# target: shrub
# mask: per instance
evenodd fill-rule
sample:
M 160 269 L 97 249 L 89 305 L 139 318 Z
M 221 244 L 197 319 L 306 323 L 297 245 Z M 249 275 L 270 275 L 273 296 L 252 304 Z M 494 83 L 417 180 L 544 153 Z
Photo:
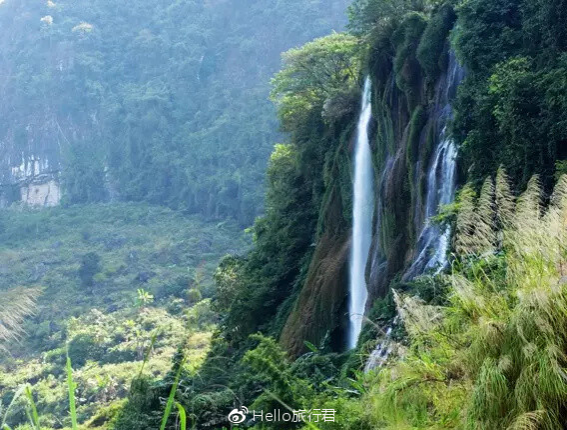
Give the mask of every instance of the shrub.
M 81 285 L 84 287 L 92 287 L 94 284 L 94 279 L 95 275 L 101 271 L 101 267 L 100 263 L 101 259 L 99 255 L 94 252 L 89 252 L 82 257 L 81 264 L 79 271 L 79 277 L 81 281 Z
M 449 4 L 444 4 L 439 9 L 432 17 L 427 26 L 424 32 L 418 47 L 416 56 L 420 64 L 430 81 L 434 82 L 437 78 L 443 69 L 442 58 L 446 46 L 449 33 L 453 27 L 456 17 L 453 7 Z
M 94 360 L 98 360 L 102 352 L 94 336 L 87 334 L 78 334 L 68 343 L 68 354 L 72 361 L 75 367 L 83 367 L 89 359 Z

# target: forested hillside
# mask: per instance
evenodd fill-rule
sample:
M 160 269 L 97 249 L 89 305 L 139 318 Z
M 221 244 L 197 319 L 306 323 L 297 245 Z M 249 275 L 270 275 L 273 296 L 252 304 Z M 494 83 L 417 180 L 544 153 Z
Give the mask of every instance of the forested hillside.
M 1 124 L 3 201 L 7 204 L 20 198 L 20 189 L 30 184 L 61 183 L 63 203 L 82 203 L 114 200 L 137 201 L 160 204 L 217 219 L 233 217 L 246 226 L 261 212 L 265 166 L 274 142 L 279 138 L 274 106 L 268 101 L 270 76 L 279 69 L 281 52 L 316 37 L 344 27 L 346 0 L 288 1 L 138 1 L 132 4 L 119 1 L 38 1 L 8 0 L 0 5 L 0 28 Z M 22 199 L 38 205 L 38 199 L 21 195 Z
M 21 429 L 74 428 L 109 428 L 118 415 L 132 386 L 164 383 L 178 354 L 185 356 L 184 372 L 194 374 L 210 348 L 212 334 L 219 322 L 218 309 L 210 303 L 217 289 L 213 276 L 222 255 L 242 256 L 250 249 L 250 238 L 243 231 L 264 209 L 265 171 L 271 150 L 281 135 L 275 107 L 269 99 L 271 77 L 281 66 L 281 52 L 346 26 L 346 0 L 244 1 L 42 1 L 0 0 L 0 313 L 0 427 Z M 138 417 L 124 425 L 135 429 Z

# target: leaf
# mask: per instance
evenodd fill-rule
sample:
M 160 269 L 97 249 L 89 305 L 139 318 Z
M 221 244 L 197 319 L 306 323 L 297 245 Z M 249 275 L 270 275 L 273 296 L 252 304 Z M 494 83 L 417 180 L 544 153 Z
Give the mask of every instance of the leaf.
M 67 356 L 66 371 L 67 369 L 67 382 L 69 397 L 69 402 L 70 412 L 72 424 L 72 429 L 77 430 L 77 421 L 75 399 L 75 385 L 73 381 L 72 371 L 71 360 L 69 356 Z
M 174 402 L 175 395 L 177 390 L 181 374 L 185 360 L 184 358 L 179 365 L 179 367 L 176 373 L 176 376 L 169 395 L 164 413 L 161 424 L 160 430 L 165 430 Z
M 179 412 L 180 430 L 186 430 L 186 412 L 184 408 L 180 403 L 176 402 L 175 404 Z

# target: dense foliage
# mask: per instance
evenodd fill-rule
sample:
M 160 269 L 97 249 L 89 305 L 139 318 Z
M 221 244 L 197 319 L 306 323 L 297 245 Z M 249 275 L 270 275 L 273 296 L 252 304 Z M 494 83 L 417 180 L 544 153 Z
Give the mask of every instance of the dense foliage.
M 463 155 L 471 172 L 471 177 L 479 186 L 485 176 L 495 171 L 500 165 L 504 165 L 518 186 L 523 187 L 534 173 L 539 173 L 547 190 L 552 186 L 557 161 L 566 158 L 566 125 L 565 42 L 565 29 L 561 18 L 567 13 L 567 8 L 563 2 L 543 1 L 498 0 L 494 1 L 467 1 L 459 9 L 458 30 L 455 34 L 455 47 L 469 75 L 460 92 L 456 129 L 463 144 Z
M 0 49 L 2 84 L 1 134 L 15 159 L 36 145 L 41 138 L 41 150 L 52 164 L 61 162 L 67 201 L 71 203 L 99 202 L 110 197 L 165 205 L 214 218 L 234 217 L 244 224 L 250 224 L 262 208 L 264 170 L 278 130 L 273 105 L 268 101 L 270 76 L 279 68 L 281 52 L 344 25 L 345 0 L 294 1 L 140 1 L 130 4 L 119 1 L 84 1 L 30 2 L 11 0 L 0 3 Z
M 7 407 L 22 384 L 29 383 L 34 394 L 42 428 L 61 428 L 69 425 L 67 389 L 65 382 L 65 358 L 68 353 L 73 363 L 78 422 L 86 428 L 106 428 L 119 410 L 129 392 L 132 378 L 140 373 L 145 356 L 151 351 L 146 363 L 144 376 L 148 382 L 159 380 L 168 374 L 172 359 L 180 347 L 185 352 L 187 372 L 193 372 L 203 360 L 210 346 L 210 338 L 218 319 L 210 304 L 214 290 L 213 275 L 220 258 L 227 253 L 236 255 L 246 250 L 248 242 L 232 222 L 208 223 L 197 217 L 188 217 L 165 208 L 136 204 L 114 204 L 57 208 L 41 211 L 17 208 L 0 212 L 0 270 L 2 274 L 0 285 L 0 340 L 5 348 L 0 361 L 0 401 Z M 22 398 L 11 407 L 6 423 L 14 427 L 26 421 L 26 400 Z M 20 341 L 7 344 L 15 335 Z M 5 407 L 0 413 L 0 418 L 4 419 Z M 32 314 L 22 322 L 22 316 Z
M 534 179 L 516 206 L 511 188 L 524 189 L 533 173 L 539 173 L 547 190 L 559 176 L 563 127 L 563 79 L 560 35 L 541 34 L 547 8 L 542 4 L 534 9 L 529 2 L 395 2 L 355 1 L 351 7 L 351 35 L 336 34 L 310 43 L 285 55 L 285 68 L 274 78 L 274 96 L 289 143 L 276 146 L 268 173 L 267 215 L 256 222 L 254 250 L 245 258 L 225 258 L 216 275 L 219 284 L 218 309 L 226 314 L 199 379 L 188 378 L 193 388 L 179 398 L 189 410 L 193 398 L 203 401 L 193 409 L 202 428 L 217 428 L 226 422 L 223 413 L 242 404 L 264 410 L 284 405 L 300 409 L 329 407 L 342 411 L 340 423 L 316 425 L 320 428 L 402 429 L 409 428 L 561 428 L 558 419 L 562 416 L 564 347 L 555 340 L 563 309 L 563 292 L 553 286 L 561 276 L 561 237 L 550 239 L 562 223 L 556 217 L 564 210 L 561 184 L 546 217 L 539 217 L 541 190 Z M 366 358 L 337 354 L 343 348 L 333 335 L 337 323 L 315 318 L 319 306 L 337 312 L 316 289 L 317 266 L 326 267 L 319 246 L 338 254 L 332 242 L 349 228 L 350 159 L 342 144 L 352 137 L 357 101 L 352 84 L 337 85 L 341 80 L 355 83 L 365 69 L 373 77 L 375 112 L 379 117 L 375 139 L 376 165 L 380 169 L 388 152 L 397 151 L 392 134 L 406 135 L 409 178 L 420 177 L 415 162 L 426 164 L 431 153 L 431 136 L 422 136 L 440 78 L 447 69 L 447 53 L 452 43 L 466 69 L 468 78 L 459 90 L 455 130 L 461 143 L 463 176 L 468 175 L 472 184 L 464 187 L 457 202 L 436 220 L 455 224 L 453 269 L 449 275 L 403 282 L 393 276 L 395 291 L 377 301 L 370 316 L 384 327 L 396 313 L 402 318 L 389 347 L 396 352 L 382 369 L 365 375 L 358 373 Z M 391 256 L 399 248 L 412 246 L 407 221 L 397 206 L 387 208 L 381 247 Z M 399 187 L 404 194 L 392 198 L 393 204 L 419 201 L 420 188 L 405 183 Z M 311 334 L 318 329 L 326 333 L 320 345 L 296 346 L 310 337 L 289 340 L 290 334 Z M 365 354 L 381 328 L 365 331 L 358 353 Z M 501 172 L 495 183 L 483 180 L 502 164 L 508 168 L 513 187 Z M 315 327 L 299 331 L 292 326 L 299 321 L 310 321 Z M 311 320 L 297 315 L 304 309 L 312 309 Z M 362 59 L 354 75 L 350 68 Z M 225 370 L 219 374 L 217 364 L 224 363 Z M 530 324 L 542 313 L 541 323 Z M 347 183 L 342 175 L 346 164 Z

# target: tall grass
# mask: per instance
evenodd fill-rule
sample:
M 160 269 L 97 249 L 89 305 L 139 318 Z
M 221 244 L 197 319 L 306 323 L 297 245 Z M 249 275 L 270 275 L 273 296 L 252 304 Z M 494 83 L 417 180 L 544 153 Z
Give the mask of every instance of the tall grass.
M 567 412 L 567 268 L 567 177 L 561 178 L 548 204 L 544 204 L 543 192 L 538 177 L 532 178 L 523 194 L 515 200 L 504 171 L 499 171 L 495 181 L 487 179 L 478 197 L 470 185 L 461 191 L 457 220 L 453 269 L 448 278 L 451 284 L 446 307 L 433 307 L 418 299 L 396 294 L 396 303 L 411 344 L 402 358 L 373 376 L 371 388 L 364 398 L 372 425 L 383 429 L 436 428 L 479 430 L 555 430 L 563 428 Z
M 18 337 L 23 333 L 22 324 L 25 317 L 35 312 L 36 300 L 41 291 L 36 288 L 15 288 L 15 289 L 0 292 L 0 344 L 7 341 Z
M 29 402 L 29 406 L 26 410 L 27 415 L 31 425 L 34 430 L 41 430 L 39 418 L 36 405 L 33 396 L 30 385 L 26 385 L 24 392 Z
M 179 416 L 179 418 L 180 430 L 186 430 L 187 426 L 187 420 L 185 408 L 179 403 L 177 401 L 175 404 L 178 410 Z
M 20 387 L 15 394 L 7 408 L 3 412 L 0 407 L 0 415 L 2 419 L 0 425 L 1 430 L 13 430 L 7 423 L 7 419 L 11 411 L 17 403 L 20 397 L 24 396 L 27 400 L 26 414 L 33 430 L 41 430 L 39 415 L 31 386 L 27 384 Z M 179 430 L 186 430 L 187 426 L 187 416 L 185 408 L 179 403 L 175 401 L 175 397 L 179 383 L 185 360 L 183 358 L 176 372 L 175 378 L 167 401 L 166 406 L 162 420 L 160 430 L 165 430 L 166 426 L 174 405 L 178 409 Z M 67 382 L 67 386 L 69 398 L 69 410 L 72 430 L 78 430 L 78 421 L 77 417 L 75 392 L 76 386 L 73 379 L 73 372 L 71 358 L 67 355 L 66 366 Z M 143 369 L 149 358 L 149 356 L 156 340 L 156 335 L 154 335 L 150 346 L 145 356 L 139 375 L 139 378 L 142 375 Z

